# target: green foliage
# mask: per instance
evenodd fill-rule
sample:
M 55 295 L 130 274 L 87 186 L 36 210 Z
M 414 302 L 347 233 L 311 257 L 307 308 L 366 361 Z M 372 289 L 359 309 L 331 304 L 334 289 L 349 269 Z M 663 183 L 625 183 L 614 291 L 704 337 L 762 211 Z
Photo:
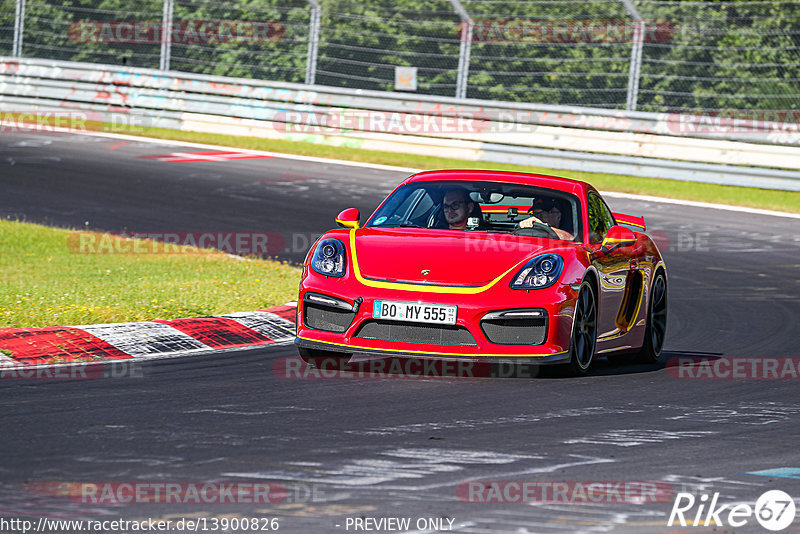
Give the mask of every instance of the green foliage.
M 15 4 L 14 0 L 0 0 L 0 55 L 11 55 L 13 48 L 13 40 L 15 16 Z
M 82 30 L 81 22 L 102 23 L 130 22 L 138 20 L 161 21 L 162 8 L 160 0 L 65 0 L 61 1 L 41 0 L 27 0 L 23 44 L 23 57 L 29 57 L 126 65 L 140 67 L 158 68 L 160 44 L 98 42 L 88 30 Z
M 648 111 L 716 109 L 792 110 L 800 103 L 800 2 L 730 0 L 726 1 L 636 0 L 638 10 L 651 27 L 657 23 L 668 30 L 644 41 L 638 109 Z M 477 29 L 472 33 L 467 97 L 474 98 L 625 109 L 632 45 L 632 19 L 619 0 L 486 1 L 462 0 Z M 322 10 L 316 84 L 362 89 L 393 90 L 395 66 L 417 66 L 419 94 L 455 96 L 462 23 L 449 0 L 321 0 Z M 269 39 L 172 43 L 171 70 L 302 83 L 305 79 L 311 9 L 306 0 L 175 0 L 174 21 L 268 21 L 274 29 Z M 161 21 L 163 0 L 28 0 L 23 52 L 24 56 L 159 68 L 160 42 L 109 43 L 75 39 L 75 24 L 85 21 Z M 0 52 L 9 53 L 12 37 L 15 0 L 0 0 Z M 590 24 L 623 29 L 621 39 L 578 31 Z M 578 38 L 563 40 L 553 28 L 566 24 Z M 538 29 L 539 33 L 513 34 L 514 25 Z
M 591 2 L 513 3 L 498 5 L 471 0 L 464 5 L 472 16 L 485 30 L 477 32 L 472 47 L 469 96 L 496 100 L 564 104 L 576 104 L 595 107 L 624 107 L 628 80 L 628 67 L 631 50 L 630 41 L 611 39 L 607 40 L 583 31 L 591 21 L 601 28 L 624 26 L 628 18 L 621 2 Z
M 794 2 L 741 2 L 673 3 L 643 2 L 641 8 L 645 20 L 669 20 L 676 30 L 667 43 L 645 43 L 638 109 L 645 111 L 659 111 L 667 109 L 786 110 L 797 109 L 800 98 L 800 3 Z
M 175 70 L 236 77 L 266 79 L 302 83 L 305 78 L 305 67 L 307 58 L 309 23 L 309 4 L 303 0 L 241 0 L 237 2 L 193 1 L 180 0 L 175 3 L 174 21 L 249 21 L 269 24 L 272 30 L 266 37 L 254 35 L 253 39 L 229 42 L 219 42 L 172 44 L 171 68 Z

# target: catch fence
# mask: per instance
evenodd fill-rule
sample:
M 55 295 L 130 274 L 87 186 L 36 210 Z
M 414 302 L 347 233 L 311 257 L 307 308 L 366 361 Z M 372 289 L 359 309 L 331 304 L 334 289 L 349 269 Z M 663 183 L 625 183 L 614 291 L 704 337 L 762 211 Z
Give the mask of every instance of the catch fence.
M 735 113 L 756 110 L 797 110 L 800 99 L 800 2 L 793 0 L 745 1 L 593 0 L 262 0 L 258 2 L 205 0 L 0 0 L 0 55 L 150 68 L 170 71 L 382 91 L 407 90 L 421 95 L 657 112 L 694 111 Z

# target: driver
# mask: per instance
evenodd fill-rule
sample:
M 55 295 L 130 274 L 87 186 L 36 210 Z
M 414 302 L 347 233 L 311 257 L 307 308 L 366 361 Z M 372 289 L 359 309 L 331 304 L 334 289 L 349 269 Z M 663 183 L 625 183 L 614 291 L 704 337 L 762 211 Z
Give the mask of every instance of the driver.
M 443 200 L 443 211 L 445 219 L 450 229 L 466 229 L 467 220 L 474 208 L 474 204 L 469 198 L 468 192 L 464 189 L 460 188 L 451 188 L 446 191 Z
M 519 222 L 519 228 L 529 228 L 533 227 L 533 223 L 538 223 L 547 225 L 563 240 L 573 240 L 574 236 L 568 232 L 560 228 L 562 212 L 558 204 L 555 200 L 547 198 L 538 198 L 534 200 L 531 210 L 529 212 L 532 216 Z

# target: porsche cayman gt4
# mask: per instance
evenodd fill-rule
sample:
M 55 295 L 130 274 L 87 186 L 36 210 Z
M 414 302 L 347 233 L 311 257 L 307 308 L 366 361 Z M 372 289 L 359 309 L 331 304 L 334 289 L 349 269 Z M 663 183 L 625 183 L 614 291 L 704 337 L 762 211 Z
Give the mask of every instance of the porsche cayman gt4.
M 656 361 L 662 352 L 667 320 L 667 270 L 656 245 L 645 232 L 644 218 L 612 212 L 596 189 L 587 183 L 558 177 L 511 172 L 450 170 L 417 173 L 401 183 L 381 204 L 362 226 L 357 208 L 344 209 L 337 217 L 338 228 L 323 234 L 311 248 L 304 263 L 298 301 L 296 344 L 303 359 L 348 358 L 354 354 L 542 364 L 563 364 L 577 374 L 586 373 L 597 355 L 631 354 L 646 362 Z

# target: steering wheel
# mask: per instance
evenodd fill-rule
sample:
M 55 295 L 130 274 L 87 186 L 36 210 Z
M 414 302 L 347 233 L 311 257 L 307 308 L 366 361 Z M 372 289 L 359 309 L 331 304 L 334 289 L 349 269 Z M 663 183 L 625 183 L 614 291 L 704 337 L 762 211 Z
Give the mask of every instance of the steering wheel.
M 516 228 L 513 232 L 513 234 L 534 237 L 541 236 L 543 233 L 545 237 L 556 239 L 561 239 L 555 231 L 548 225 L 543 223 L 531 221 L 532 226 L 530 227 Z
M 441 206 L 437 206 L 430 215 L 427 222 L 427 228 L 440 228 L 442 223 L 441 217 L 443 216 L 443 211 Z

